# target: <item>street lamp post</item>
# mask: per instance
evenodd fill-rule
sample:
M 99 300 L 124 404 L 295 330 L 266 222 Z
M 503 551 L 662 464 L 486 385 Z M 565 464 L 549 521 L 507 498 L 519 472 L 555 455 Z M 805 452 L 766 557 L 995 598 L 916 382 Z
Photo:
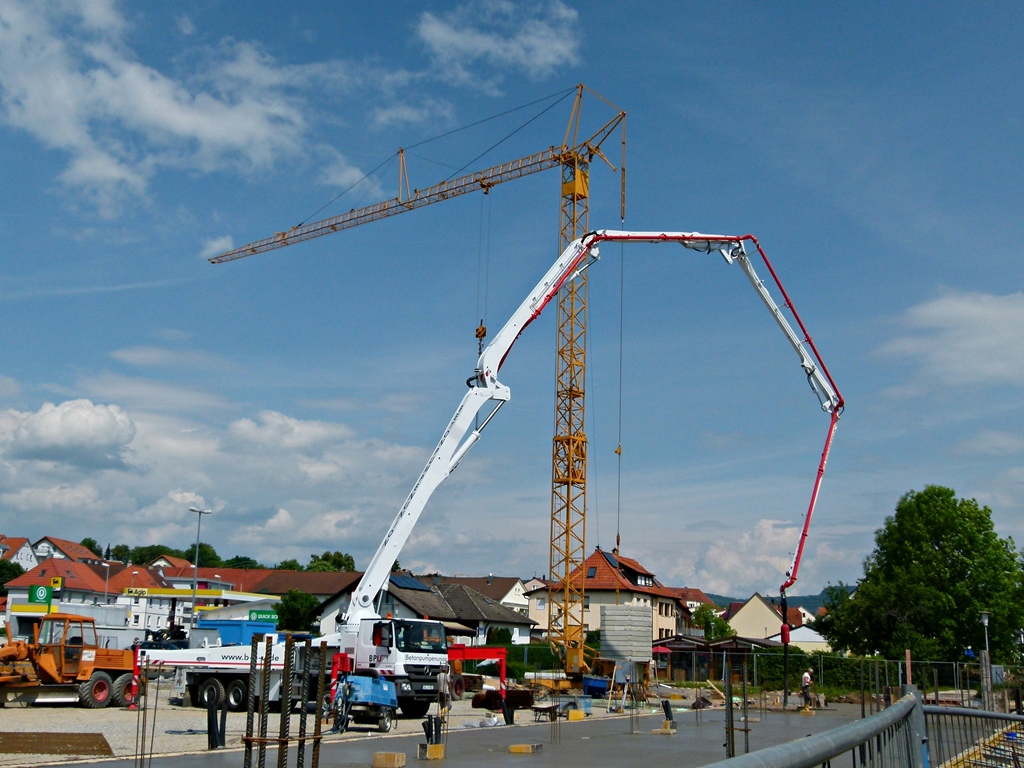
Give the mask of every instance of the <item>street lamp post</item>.
M 983 679 L 983 690 L 985 709 L 992 709 L 992 690 L 991 663 L 988 630 L 990 616 L 990 612 L 986 611 L 980 611 L 980 618 L 984 628 L 985 642 L 985 648 L 982 673 Z
M 102 564 L 105 569 L 105 576 L 104 599 L 104 603 L 105 605 L 109 603 L 108 596 L 109 570 L 110 564 L 106 562 Z
M 198 575 L 198 567 L 200 536 L 202 515 L 212 514 L 212 510 L 205 510 L 194 507 L 190 507 L 188 511 L 197 513 L 197 534 L 193 569 L 194 573 L 193 577 L 192 596 L 190 624 L 190 628 L 194 628 L 196 623 L 196 598 Z

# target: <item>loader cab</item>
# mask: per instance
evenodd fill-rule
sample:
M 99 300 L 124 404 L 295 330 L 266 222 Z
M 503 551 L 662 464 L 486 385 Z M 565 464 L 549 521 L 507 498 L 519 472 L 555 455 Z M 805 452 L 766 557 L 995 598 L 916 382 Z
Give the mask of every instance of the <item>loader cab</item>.
M 44 618 L 38 628 L 37 642 L 40 648 L 41 655 L 47 657 L 52 663 L 53 672 L 59 680 L 72 680 L 77 678 L 85 649 L 95 651 L 98 645 L 94 623 L 77 616 L 52 615 Z

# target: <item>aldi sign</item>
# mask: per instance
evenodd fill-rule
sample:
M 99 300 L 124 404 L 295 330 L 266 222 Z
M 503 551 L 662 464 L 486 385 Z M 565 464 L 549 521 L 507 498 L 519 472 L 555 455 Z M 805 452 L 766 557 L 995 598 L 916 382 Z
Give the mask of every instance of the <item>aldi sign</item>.
M 276 625 L 278 617 L 275 611 L 269 610 L 249 610 L 249 621 L 272 622 Z

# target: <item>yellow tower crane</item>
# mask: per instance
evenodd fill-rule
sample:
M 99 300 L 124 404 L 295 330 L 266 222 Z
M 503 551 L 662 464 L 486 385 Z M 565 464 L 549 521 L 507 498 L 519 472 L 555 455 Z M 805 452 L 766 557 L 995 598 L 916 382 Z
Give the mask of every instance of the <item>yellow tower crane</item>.
M 589 664 L 584 643 L 584 581 L 582 567 L 586 554 L 585 534 L 586 512 L 587 445 L 585 429 L 585 370 L 587 311 L 587 271 L 583 271 L 575 280 L 562 287 L 558 297 L 555 431 L 553 449 L 550 553 L 549 640 L 562 656 L 565 671 L 574 675 L 588 670 Z M 620 218 L 625 218 L 626 150 L 626 113 L 584 85 L 579 83 L 562 144 L 516 160 L 442 182 L 428 188 L 410 190 L 404 150 L 399 150 L 399 188 L 397 197 L 350 211 L 341 215 L 298 226 L 209 258 L 210 263 L 218 264 L 265 252 L 364 224 L 475 191 L 487 192 L 498 184 L 555 167 L 562 168 L 559 251 L 589 230 L 589 174 L 595 156 L 616 170 L 600 148 L 618 127 L 621 131 L 620 194 Z M 585 90 L 613 109 L 615 114 L 588 138 L 580 140 L 582 99 Z

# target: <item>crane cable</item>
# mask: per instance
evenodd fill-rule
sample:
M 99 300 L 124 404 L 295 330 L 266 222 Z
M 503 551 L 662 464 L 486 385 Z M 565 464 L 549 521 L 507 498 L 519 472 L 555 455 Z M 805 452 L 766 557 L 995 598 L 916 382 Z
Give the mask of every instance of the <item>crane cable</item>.
M 443 133 L 410 145 L 406 149 L 415 148 L 510 114 L 553 98 L 558 97 L 553 103 L 512 131 L 499 141 L 452 173 L 448 180 L 454 177 L 467 167 L 494 149 L 540 117 L 577 90 L 573 88 L 551 94 L 491 116 Z M 353 189 L 374 175 L 398 156 L 396 151 L 370 171 L 348 186 L 315 211 L 308 215 L 292 229 L 301 227 Z M 430 162 L 437 162 L 421 156 L 415 155 Z

